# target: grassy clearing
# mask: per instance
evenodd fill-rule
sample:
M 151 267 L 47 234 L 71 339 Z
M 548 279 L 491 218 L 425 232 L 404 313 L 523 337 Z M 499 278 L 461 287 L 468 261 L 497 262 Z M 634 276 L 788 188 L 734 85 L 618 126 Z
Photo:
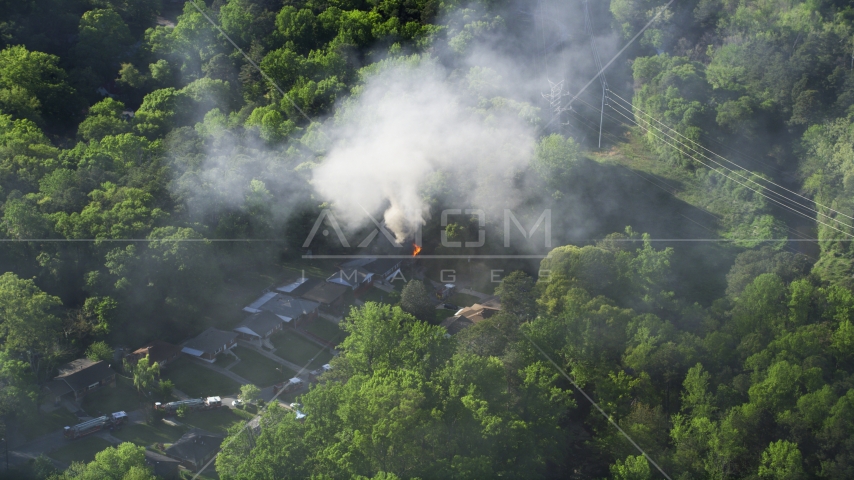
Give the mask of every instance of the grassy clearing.
M 51 412 L 39 412 L 30 422 L 26 423 L 21 430 L 26 440 L 28 441 L 61 429 L 65 426 L 69 426 L 74 425 L 80 422 L 78 418 L 64 407 L 61 407 Z
M 344 332 L 340 329 L 339 325 L 320 317 L 318 317 L 308 325 L 305 328 L 305 330 L 326 340 L 338 344 L 344 337 Z
M 305 366 L 316 354 L 318 356 L 310 363 L 309 368 L 314 369 L 326 363 L 332 358 L 332 354 L 325 350 L 319 354 L 321 347 L 297 334 L 289 331 L 277 332 L 272 338 L 271 336 L 271 342 L 276 349 L 275 354 L 284 359 L 301 366 Z
M 153 425 L 145 424 L 135 424 L 123 427 L 119 430 L 112 431 L 113 436 L 122 440 L 142 446 L 149 446 L 156 443 L 172 443 L 181 437 L 185 432 L 187 428 L 181 427 L 171 426 L 163 422 L 157 422 Z
M 99 437 L 92 436 L 76 440 L 70 440 L 69 443 L 49 454 L 49 456 L 61 462 L 69 464 L 75 461 L 86 462 L 92 461 L 97 453 L 111 446 L 111 443 Z
M 257 386 L 263 388 L 274 384 L 283 381 L 283 378 L 291 378 L 295 373 L 270 359 L 250 349 L 242 347 L 235 347 L 234 352 L 241 360 L 231 371 L 247 379 Z M 283 368 L 285 373 L 280 372 L 277 368 Z
M 138 394 L 130 379 L 116 375 L 116 387 L 103 387 L 85 396 L 80 407 L 91 416 L 96 416 L 107 415 L 119 411 L 129 411 L 137 409 L 142 402 L 146 400 Z
M 253 414 L 240 410 L 223 407 L 215 410 L 198 411 L 192 412 L 181 418 L 176 420 L 190 427 L 202 429 L 212 433 L 219 433 L 226 434 L 228 428 L 237 423 L 251 419 Z
M 163 378 L 172 380 L 176 388 L 191 397 L 200 397 L 217 395 L 222 396 L 237 392 L 240 386 L 238 383 L 225 376 L 201 366 L 193 363 L 188 358 L 180 358 L 169 366 L 168 370 L 164 371 Z
M 362 294 L 359 298 L 362 302 L 367 302 L 371 301 L 381 303 L 398 303 L 400 296 L 398 292 L 396 295 L 390 294 L 378 288 L 372 287 Z

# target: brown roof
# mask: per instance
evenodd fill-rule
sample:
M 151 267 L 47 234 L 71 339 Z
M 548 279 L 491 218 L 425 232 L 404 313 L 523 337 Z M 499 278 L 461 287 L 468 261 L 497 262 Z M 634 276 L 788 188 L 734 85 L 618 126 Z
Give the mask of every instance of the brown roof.
M 466 307 L 457 312 L 456 316 L 464 317 L 475 323 L 476 323 L 490 317 L 501 309 L 495 308 L 476 303 L 470 307 Z
M 155 362 L 162 363 L 171 359 L 181 352 L 181 347 L 165 342 L 158 340 L 156 340 L 136 350 L 129 355 L 134 362 L 148 355 L 150 362 Z
M 491 316 L 501 310 L 500 303 L 495 296 L 485 300 L 483 304 L 475 303 L 474 305 L 460 309 L 455 315 L 445 320 L 439 325 L 445 327 L 450 334 L 454 334 Z
M 348 287 L 340 284 L 325 282 L 320 282 L 302 296 L 304 299 L 323 304 L 330 304 L 336 301 L 347 292 Z

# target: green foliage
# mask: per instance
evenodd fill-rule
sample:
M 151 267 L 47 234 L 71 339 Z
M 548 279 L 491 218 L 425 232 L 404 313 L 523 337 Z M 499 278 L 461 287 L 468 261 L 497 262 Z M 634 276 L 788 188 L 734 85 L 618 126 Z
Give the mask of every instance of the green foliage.
M 434 321 L 435 317 L 435 305 L 423 282 L 416 280 L 410 280 L 404 287 L 401 293 L 400 304 L 400 308 L 405 312 L 410 314 L 421 321 L 430 322 Z
M 555 438 L 561 436 L 554 421 L 572 406 L 571 396 L 555 387 L 557 376 L 545 365 L 531 365 L 514 377 L 520 397 L 519 407 L 508 408 L 508 372 L 498 358 L 453 353 L 452 341 L 444 336 L 442 329 L 416 321 L 396 307 L 368 302 L 362 309 L 354 309 L 343 325 L 350 334 L 340 347 L 341 352 L 325 382 L 300 398 L 307 417 L 299 423 L 292 414 L 274 405 L 269 408 L 261 421 L 268 426 L 252 445 L 242 429 L 233 431 L 217 461 L 217 471 L 222 478 L 241 478 L 264 473 L 275 477 L 301 476 L 310 471 L 325 475 L 355 477 L 394 478 L 406 476 L 494 476 L 505 472 L 528 476 L 539 468 L 535 457 L 559 448 Z M 527 407 L 538 410 L 537 418 L 529 418 L 523 413 Z
M 130 31 L 120 15 L 111 9 L 95 9 L 85 13 L 80 20 L 78 41 L 75 47 L 76 60 L 79 65 L 91 68 L 103 78 L 113 73 L 113 64 L 132 42 Z
M 126 480 L 152 480 L 156 478 L 145 460 L 145 448 L 126 442 L 114 447 L 109 447 L 95 455 L 95 460 L 86 464 L 75 462 L 63 473 L 54 478 L 63 480 L 77 479 L 88 480 L 103 479 Z
M 259 399 L 261 393 L 260 389 L 256 386 L 251 384 L 241 386 L 240 392 L 241 390 L 240 397 L 244 402 L 248 403 L 252 403 Z
M 33 372 L 38 375 L 41 368 L 41 362 L 47 360 L 56 353 L 54 349 L 59 335 L 59 321 L 52 311 L 62 303 L 57 297 L 49 295 L 38 288 L 32 280 L 20 278 L 11 271 L 0 275 L 0 336 L 3 342 L 3 348 L 8 354 L 20 355 L 27 360 Z
M 137 392 L 146 394 L 157 385 L 156 381 L 160 373 L 160 365 L 156 362 L 151 363 L 147 354 L 145 357 L 138 360 L 134 363 L 125 362 L 125 371 L 131 374 L 134 386 L 137 390 Z
M 578 161 L 578 145 L 570 138 L 564 138 L 557 134 L 552 134 L 541 139 L 537 146 L 533 161 L 533 168 L 547 185 L 554 190 L 559 191 L 566 186 L 570 178 L 574 166 Z
M 27 119 L 40 123 L 48 119 L 56 119 L 70 116 L 74 101 L 70 98 L 75 91 L 66 83 L 66 72 L 59 67 L 59 60 L 57 56 L 35 51 L 29 51 L 23 46 L 11 46 L 0 51 L 0 110 L 18 119 Z
M 91 360 L 98 361 L 100 360 L 110 362 L 113 360 L 113 348 L 103 341 L 98 341 L 91 344 L 87 349 L 84 355 Z

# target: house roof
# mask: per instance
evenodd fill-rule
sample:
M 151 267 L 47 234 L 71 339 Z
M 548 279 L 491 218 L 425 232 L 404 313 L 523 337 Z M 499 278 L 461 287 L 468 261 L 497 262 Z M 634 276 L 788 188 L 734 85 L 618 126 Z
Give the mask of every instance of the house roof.
M 213 434 L 200 429 L 193 429 L 187 433 L 165 450 L 166 454 L 172 457 L 197 465 L 218 450 L 223 440 L 223 436 Z
M 47 389 L 54 397 L 60 397 L 64 395 L 73 391 L 71 387 L 63 380 L 59 379 L 56 379 L 51 381 L 44 384 L 43 388 Z
M 322 304 L 330 304 L 334 302 L 347 292 L 348 287 L 340 284 L 327 282 L 319 282 L 309 291 L 303 294 L 303 298 L 315 302 Z
M 501 308 L 497 297 L 492 297 L 487 299 L 482 303 L 476 303 L 472 306 L 463 308 L 456 312 L 454 316 L 449 317 L 440 323 L 450 334 L 456 334 L 461 330 L 469 327 L 497 313 Z
M 168 478 L 177 478 L 178 465 L 180 465 L 180 461 L 158 453 L 151 450 L 146 449 L 144 453 L 146 463 L 153 467 L 153 472 L 157 477 Z
M 267 311 L 260 311 L 262 312 L 252 314 L 242 321 L 234 330 L 240 332 L 247 333 L 261 337 L 266 335 L 281 325 L 282 319 L 271 312 Z
M 148 354 L 150 362 L 156 362 L 161 363 L 170 359 L 181 352 L 181 347 L 165 342 L 159 340 L 155 340 L 136 350 L 129 355 L 131 357 L 135 360 L 143 358 Z
M 394 269 L 398 268 L 401 262 L 401 259 L 387 258 L 381 258 L 368 263 L 362 267 L 367 271 L 375 274 L 382 275 L 389 273 Z
M 490 317 L 497 312 L 501 310 L 499 309 L 475 303 L 474 305 L 460 309 L 454 316 L 457 317 L 464 317 L 470 320 L 474 323 L 476 323 Z
M 354 288 L 360 284 L 368 280 L 372 277 L 373 273 L 369 272 L 362 267 L 356 267 L 352 268 L 342 268 L 328 277 L 326 282 L 336 283 Z
M 275 292 L 266 292 L 260 297 L 254 301 L 248 306 L 243 308 L 243 310 L 252 313 L 256 313 L 260 311 L 261 306 L 268 302 L 270 300 L 278 294 Z
M 204 353 L 213 353 L 222 348 L 222 346 L 232 342 L 237 338 L 238 334 L 233 332 L 220 330 L 211 327 L 206 330 L 196 337 L 191 339 L 185 343 L 182 351 L 189 349 Z
M 301 295 L 314 287 L 321 280 L 304 277 L 294 279 L 286 284 L 276 288 L 278 292 L 287 294 L 291 296 L 298 297 L 303 296 Z
M 313 312 L 319 307 L 318 303 L 306 299 L 296 298 L 289 295 L 279 293 L 271 297 L 265 302 L 258 307 L 259 311 L 267 311 L 276 315 L 282 320 L 288 322 L 305 314 Z
M 59 368 L 59 375 L 54 379 L 64 381 L 73 391 L 79 391 L 112 375 L 115 373 L 105 361 L 94 361 L 84 358 L 75 360 L 64 365 Z

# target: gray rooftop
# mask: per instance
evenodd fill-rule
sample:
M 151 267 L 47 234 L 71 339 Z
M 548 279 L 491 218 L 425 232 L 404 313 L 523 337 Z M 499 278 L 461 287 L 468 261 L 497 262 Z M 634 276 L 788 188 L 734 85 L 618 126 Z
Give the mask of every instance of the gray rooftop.
M 261 311 L 271 312 L 286 321 L 314 312 L 319 307 L 318 303 L 308 300 L 299 298 L 295 298 L 289 295 L 278 293 L 267 300 L 256 308 Z
M 261 312 L 252 314 L 242 321 L 235 329 L 241 328 L 246 328 L 256 333 L 260 336 L 264 336 L 265 335 L 282 324 L 282 320 L 270 311 L 261 311 Z
M 187 341 L 184 347 L 208 353 L 213 353 L 220 349 L 225 345 L 233 341 L 239 336 L 236 332 L 219 330 L 211 327 L 206 330 L 196 337 Z

